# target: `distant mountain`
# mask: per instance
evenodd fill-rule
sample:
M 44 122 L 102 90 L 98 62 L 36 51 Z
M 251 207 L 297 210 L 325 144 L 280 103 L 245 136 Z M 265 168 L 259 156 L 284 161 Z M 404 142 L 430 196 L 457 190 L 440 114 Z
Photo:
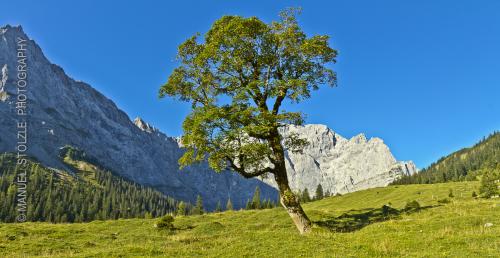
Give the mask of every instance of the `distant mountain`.
M 119 177 L 91 162 L 86 158 L 84 153 L 71 147 L 66 147 L 61 150 L 61 160 L 71 168 L 71 172 L 48 168 L 32 160 L 28 163 L 28 183 L 26 189 L 27 221 L 72 222 L 84 222 L 98 219 L 103 220 L 109 219 L 157 217 L 174 211 L 177 201 L 151 188 L 145 187 Z M 16 167 L 16 154 L 0 154 L 0 201 L 0 222 L 14 222 L 17 214 L 18 201 L 21 191 L 17 185 L 12 183 L 20 171 Z
M 17 94 L 18 39 L 27 39 L 25 49 L 27 65 L 28 129 L 28 154 L 41 162 L 45 166 L 64 170 L 68 166 L 61 162 L 58 156 L 59 149 L 67 145 L 76 147 L 95 158 L 113 172 L 125 178 L 146 186 L 150 186 L 169 196 L 194 203 L 197 195 L 203 196 L 207 209 L 213 209 L 218 201 L 225 203 L 230 198 L 235 208 L 244 207 L 248 199 L 251 199 L 256 186 L 260 186 L 262 198 L 276 200 L 278 194 L 275 189 L 256 179 L 248 180 L 232 172 L 215 173 L 205 165 L 192 166 L 180 171 L 178 165 L 178 160 L 183 152 L 176 138 L 169 137 L 146 123 L 140 119 L 136 119 L 135 123 L 109 99 L 84 82 L 74 80 L 66 75 L 62 68 L 49 62 L 38 45 L 25 34 L 20 26 L 14 27 L 8 25 L 0 29 L 0 77 L 2 84 L 0 88 L 0 152 L 15 152 L 17 131 L 16 124 L 17 119 L 15 107 Z
M 380 138 L 372 138 L 368 140 L 362 133 L 347 140 L 324 125 L 311 124 L 303 126 L 287 126 L 282 129 L 281 134 L 285 136 L 294 133 L 309 141 L 309 145 L 305 148 L 301 154 L 287 151 L 285 156 L 288 176 L 292 190 L 303 191 L 306 187 L 311 194 L 320 183 L 325 192 L 327 191 L 332 194 L 352 192 L 375 187 L 382 187 L 405 175 L 412 175 L 418 170 L 412 161 L 405 162 L 397 161 L 391 153 L 389 149 Z M 264 180 L 273 185 L 275 184 L 273 178 Z
M 410 176 L 405 176 L 393 183 L 395 184 L 418 184 L 439 183 L 452 181 L 475 180 L 477 176 L 489 170 L 500 168 L 500 132 L 495 132 L 484 139 L 483 139 L 472 147 L 462 149 L 440 159 L 418 173 Z

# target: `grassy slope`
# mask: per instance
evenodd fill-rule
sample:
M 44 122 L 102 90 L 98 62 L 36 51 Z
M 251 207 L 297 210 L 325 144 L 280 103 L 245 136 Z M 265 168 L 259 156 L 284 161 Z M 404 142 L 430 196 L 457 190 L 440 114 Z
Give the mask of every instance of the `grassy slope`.
M 153 226 L 155 220 L 138 219 L 111 221 L 100 221 L 84 224 L 50 224 L 46 223 L 0 224 L 0 257 L 33 256 L 40 255 L 48 257 L 111 256 L 134 256 L 191 257 L 196 256 L 221 257 L 257 256 L 262 257 L 380 257 L 388 256 L 399 257 L 500 257 L 500 199 L 484 200 L 471 198 L 471 192 L 479 187 L 475 181 L 428 185 L 393 186 L 368 190 L 306 204 L 305 209 L 314 221 L 323 220 L 349 212 L 358 214 L 361 209 L 378 208 L 391 201 L 393 207 L 401 209 L 408 200 L 418 200 L 422 206 L 436 206 L 415 213 L 402 215 L 398 218 L 372 224 L 350 233 L 334 233 L 318 227 L 308 236 L 298 235 L 287 214 L 280 208 L 269 210 L 228 212 L 198 216 L 176 218 L 175 225 L 179 230 L 171 234 L 156 230 Z M 455 196 L 450 203 L 437 206 L 437 199 L 446 198 L 451 187 Z M 486 222 L 494 223 L 493 227 L 483 227 Z

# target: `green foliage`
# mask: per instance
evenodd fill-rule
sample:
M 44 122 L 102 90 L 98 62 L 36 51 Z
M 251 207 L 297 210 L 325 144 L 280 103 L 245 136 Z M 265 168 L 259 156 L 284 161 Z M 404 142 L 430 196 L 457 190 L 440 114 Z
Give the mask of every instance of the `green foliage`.
M 327 197 L 331 197 L 332 195 L 332 194 L 328 189 L 324 194 L 325 199 Z
M 74 175 L 63 171 L 49 169 L 31 160 L 27 167 L 28 180 L 27 189 L 27 200 L 28 204 L 27 221 L 74 222 L 86 222 L 94 220 L 100 220 L 126 218 L 143 218 L 147 216 L 158 217 L 173 212 L 175 208 L 176 202 L 173 198 L 168 197 L 157 191 L 137 184 L 117 176 L 92 164 L 80 159 L 86 156 L 77 149 L 67 147 L 65 152 L 60 153 L 68 166 L 74 167 Z M 17 188 L 13 182 L 20 169 L 16 164 L 16 158 L 14 154 L 1 154 L 0 159 L 0 221 L 7 222 L 13 222 L 17 213 L 15 209 Z
M 186 203 L 182 201 L 180 201 L 177 206 L 177 208 L 176 212 L 178 216 L 183 216 L 188 215 L 188 211 Z
M 275 172 L 276 167 L 264 165 L 282 163 L 283 148 L 281 142 L 291 151 L 300 151 L 308 142 L 294 135 L 282 140 L 277 129 L 288 124 L 301 124 L 304 116 L 298 112 L 289 112 L 279 109 L 284 101 L 299 102 L 310 97 L 312 91 L 325 84 L 336 85 L 336 74 L 325 64 L 334 63 L 338 52 L 329 46 L 329 37 L 319 35 L 307 37 L 298 24 L 294 10 L 288 10 L 282 13 L 279 21 L 267 24 L 255 17 L 225 16 L 216 21 L 202 39 L 198 34 L 190 38 L 179 46 L 177 55 L 180 65 L 170 75 L 166 84 L 160 87 L 159 97 L 171 96 L 192 103 L 192 111 L 184 120 L 182 141 L 186 151 L 179 161 L 182 167 L 208 159 L 209 164 L 214 170 L 219 171 L 230 168 L 248 178 Z
M 315 200 L 320 200 L 324 198 L 323 188 L 321 184 L 318 184 L 318 185 L 316 189 L 315 196 Z
M 481 196 L 485 198 L 492 198 L 490 197 L 496 196 L 500 194 L 499 187 L 497 182 L 500 181 L 500 169 L 498 169 L 494 171 L 490 171 L 484 174 L 483 175 L 481 179 L 481 184 L 479 190 Z
M 249 200 L 248 199 L 245 207 L 246 210 L 250 210 L 253 209 L 252 204 L 253 203 Z
M 226 210 L 228 211 L 232 211 L 233 209 L 233 205 L 230 198 L 229 198 L 226 204 Z
M 218 201 L 216 205 L 215 212 L 222 212 L 222 206 L 220 201 Z
M 259 186 L 256 186 L 252 200 L 251 204 L 251 208 L 254 209 L 260 209 L 261 207 L 260 190 Z
M 179 46 L 177 57 L 180 63 L 171 73 L 167 81 L 159 90 L 159 98 L 169 96 L 191 103 L 191 113 L 184 119 L 182 142 L 186 150 L 179 160 L 180 168 L 199 162 L 208 161 L 209 166 L 217 172 L 230 169 L 246 178 L 274 176 L 279 187 L 281 196 L 286 196 L 291 189 L 288 184 L 285 161 L 285 150 L 300 153 L 308 143 L 307 139 L 301 139 L 297 133 L 293 133 L 284 138 L 279 132 L 280 128 L 291 124 L 300 125 L 305 120 L 301 112 L 287 112 L 281 108 L 284 102 L 298 103 L 311 96 L 311 92 L 324 85 L 336 86 L 336 75 L 327 65 L 336 62 L 337 51 L 329 47 L 329 37 L 320 35 L 308 37 L 299 26 L 296 17 L 297 9 L 288 9 L 280 14 L 281 19 L 277 22 L 265 23 L 256 17 L 224 16 L 213 23 L 208 32 L 202 37 L 198 34 L 190 38 Z M 290 199 L 284 198 L 282 203 L 292 215 L 302 218 L 293 220 L 301 233 L 310 231 L 311 223 L 303 211 L 297 198 Z M 253 208 L 254 204 L 249 204 L 246 208 Z
M 254 194 L 252 198 L 252 200 L 248 200 L 245 207 L 246 210 L 259 209 L 265 209 L 272 208 L 276 207 L 276 203 L 270 200 L 271 199 L 264 200 L 262 201 L 260 197 L 260 188 L 257 186 L 256 186 Z
M 174 228 L 173 221 L 174 223 L 174 217 L 170 215 L 166 215 L 162 217 L 161 217 L 156 224 L 155 224 L 158 229 L 167 230 L 173 230 Z
M 477 180 L 477 177 L 492 170 L 500 169 L 500 132 L 495 132 L 489 136 L 470 148 L 465 148 L 440 159 L 418 173 L 410 176 L 404 176 L 400 179 L 392 184 L 418 184 L 439 183 L 451 181 L 466 181 Z
M 202 198 L 199 194 L 197 197 L 196 204 L 193 209 L 192 214 L 197 215 L 202 215 L 204 213 L 203 202 Z
M 301 198 L 301 200 L 299 200 L 303 203 L 306 203 L 311 201 L 310 195 L 308 190 L 306 187 L 303 192 L 300 194 Z

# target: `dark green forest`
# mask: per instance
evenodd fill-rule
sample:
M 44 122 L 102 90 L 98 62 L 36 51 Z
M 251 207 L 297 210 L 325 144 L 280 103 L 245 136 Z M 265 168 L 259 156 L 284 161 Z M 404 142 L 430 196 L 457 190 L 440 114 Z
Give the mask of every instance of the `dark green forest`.
M 500 169 L 500 132 L 496 132 L 483 139 L 472 147 L 462 149 L 440 159 L 426 168 L 417 173 L 410 176 L 404 176 L 392 184 L 423 184 L 440 183 L 452 181 L 470 181 L 477 180 L 482 176 L 486 174 L 493 176 L 499 175 Z
M 114 175 L 110 172 L 85 161 L 85 154 L 75 149 L 66 147 L 62 150 L 61 157 L 72 168 L 72 173 L 47 168 L 32 160 L 27 165 L 28 182 L 26 190 L 27 206 L 27 221 L 74 222 L 85 222 L 95 220 L 104 220 L 108 219 L 157 217 L 173 212 L 177 204 L 173 198 L 168 197 L 157 191 L 137 184 Z M 18 187 L 14 182 L 16 176 L 20 170 L 16 165 L 17 158 L 14 154 L 3 153 L 0 157 L 0 221 L 7 222 L 13 222 L 17 213 L 16 208 Z
M 28 181 L 26 190 L 27 214 L 27 221 L 70 222 L 87 222 L 95 220 L 103 220 L 125 218 L 152 218 L 170 214 L 179 216 L 196 215 L 205 213 L 201 196 L 199 196 L 195 204 L 183 201 L 178 201 L 151 188 L 143 186 L 123 178 L 103 168 L 96 159 L 73 147 L 67 146 L 61 149 L 60 158 L 68 167 L 69 172 L 48 168 L 31 159 L 25 168 L 28 176 Z M 19 188 L 15 181 L 21 170 L 16 164 L 17 159 L 14 153 L 2 153 L 0 157 L 0 222 L 14 222 L 16 218 Z M 257 187 L 248 209 L 258 209 L 273 208 L 277 206 L 276 202 L 269 199 L 261 201 L 260 194 L 260 189 Z M 224 205 L 219 201 L 215 212 L 234 209 L 230 199 Z

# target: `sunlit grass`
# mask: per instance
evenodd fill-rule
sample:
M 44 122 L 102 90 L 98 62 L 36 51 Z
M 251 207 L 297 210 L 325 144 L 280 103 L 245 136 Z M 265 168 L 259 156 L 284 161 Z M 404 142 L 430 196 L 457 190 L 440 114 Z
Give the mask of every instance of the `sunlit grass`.
M 315 227 L 310 235 L 300 236 L 285 211 L 280 208 L 267 210 L 237 211 L 176 218 L 174 232 L 160 231 L 153 227 L 156 220 L 138 219 L 71 224 L 28 223 L 22 224 L 0 224 L 0 257 L 28 257 L 32 256 L 53 257 L 199 257 L 213 257 L 372 257 L 498 257 L 500 252 L 500 199 L 485 200 L 472 198 L 471 193 L 479 187 L 476 182 L 427 185 L 393 186 L 368 190 L 305 204 L 304 208 L 313 221 L 340 220 L 339 216 L 349 216 L 377 209 L 387 205 L 399 210 L 403 209 L 408 200 L 417 200 L 425 209 L 417 212 L 401 213 L 395 218 L 369 224 L 348 233 L 333 232 L 330 228 Z M 448 198 L 452 201 L 446 204 L 438 204 L 437 200 Z M 448 197 L 450 188 L 453 192 L 453 198 Z M 493 223 L 492 227 L 485 227 L 485 223 Z

